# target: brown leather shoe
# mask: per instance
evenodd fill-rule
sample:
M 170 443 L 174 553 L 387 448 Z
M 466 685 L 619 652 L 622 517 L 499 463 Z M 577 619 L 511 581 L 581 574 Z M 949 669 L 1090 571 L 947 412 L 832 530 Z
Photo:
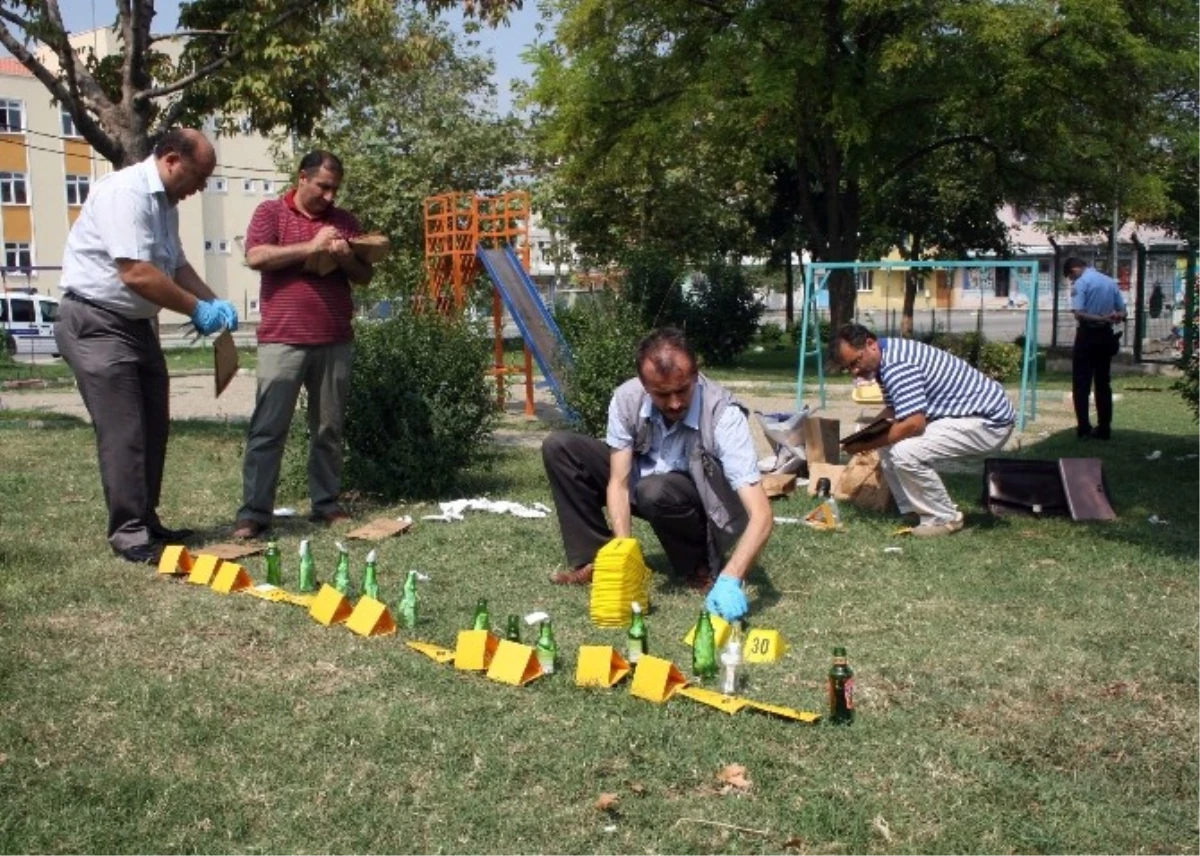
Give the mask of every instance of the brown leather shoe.
M 329 525 L 351 519 L 351 515 L 345 511 L 339 508 L 327 513 L 314 513 L 310 515 L 309 521 L 316 524 Z
M 712 587 L 714 580 L 707 566 L 703 566 L 694 570 L 691 574 L 684 578 L 683 583 L 686 587 L 693 591 L 705 593 Z
M 588 585 L 592 582 L 593 574 L 593 565 L 589 563 L 573 570 L 557 572 L 550 575 L 550 581 L 555 584 L 562 585 Z
M 257 538 L 269 528 L 267 526 L 251 519 L 242 519 L 237 522 L 233 532 L 233 537 L 238 540 L 251 540 Z

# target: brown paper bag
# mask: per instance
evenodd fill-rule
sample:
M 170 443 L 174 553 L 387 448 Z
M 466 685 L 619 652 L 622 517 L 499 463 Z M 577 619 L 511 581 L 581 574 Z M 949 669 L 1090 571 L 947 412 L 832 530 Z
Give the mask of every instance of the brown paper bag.
M 815 463 L 839 464 L 841 449 L 839 444 L 840 422 L 836 419 L 810 417 L 803 422 L 805 457 L 810 466 Z
M 830 478 L 831 494 L 839 501 L 843 499 L 839 487 L 842 476 L 846 468 L 844 465 L 809 462 L 809 480 L 807 488 L 809 496 L 815 496 L 817 484 L 820 478 Z
M 834 490 L 835 498 L 841 501 L 848 501 L 863 509 L 881 512 L 888 510 L 891 497 L 889 488 L 883 473 L 878 452 L 872 451 L 854 455 L 847 464 L 840 480 Z

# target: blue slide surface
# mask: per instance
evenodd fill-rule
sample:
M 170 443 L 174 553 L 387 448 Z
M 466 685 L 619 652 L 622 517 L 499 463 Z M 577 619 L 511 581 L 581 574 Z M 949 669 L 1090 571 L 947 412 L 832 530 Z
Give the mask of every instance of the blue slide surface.
M 578 416 L 566 403 L 561 384 L 567 372 L 574 365 L 570 349 L 532 281 L 511 248 L 500 249 L 477 248 L 477 254 L 529 348 L 564 415 L 573 422 Z

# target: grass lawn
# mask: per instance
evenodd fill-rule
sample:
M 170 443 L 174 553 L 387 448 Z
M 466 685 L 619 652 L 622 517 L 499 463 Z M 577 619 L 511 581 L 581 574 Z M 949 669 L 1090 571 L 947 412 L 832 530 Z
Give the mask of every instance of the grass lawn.
M 623 633 L 590 625 L 585 591 L 550 587 L 545 576 L 563 562 L 556 522 L 475 514 L 456 524 L 419 523 L 409 535 L 378 544 L 382 595 L 394 604 L 407 569 L 426 571 L 420 631 L 371 640 L 319 626 L 300 610 L 169 580 L 112 559 L 103 539 L 105 517 L 90 427 L 64 418 L 36 430 L 14 421 L 0 435 L 0 852 L 850 853 L 855 852 L 1196 853 L 1197 835 L 1197 460 L 1197 427 L 1174 392 L 1125 389 L 1111 442 L 1079 446 L 1068 431 L 1026 451 L 1029 457 L 1101 456 L 1120 521 L 1105 525 L 986 517 L 979 508 L 979 470 L 946 478 L 968 514 L 967 531 L 927 543 L 891 537 L 896 521 L 847 509 L 847 531 L 833 535 L 780 524 L 751 581 L 752 623 L 781 631 L 792 647 L 780 662 L 751 668 L 746 696 L 821 712 L 832 645 L 846 645 L 858 680 L 858 718 L 852 727 L 807 726 L 745 712 L 732 717 L 681 698 L 659 706 L 630 697 L 627 684 L 610 691 L 577 689 L 572 678 L 579 644 L 622 644 Z M 560 673 L 519 690 L 438 665 L 401 644 L 413 636 L 450 646 L 480 597 L 488 597 L 493 623 L 541 607 L 552 613 L 562 656 Z M 240 494 L 242 427 L 200 422 L 174 423 L 162 512 L 168 525 L 190 525 L 224 541 Z M 483 450 L 464 494 L 550 503 L 535 449 L 497 446 Z M 701 600 L 656 572 L 649 628 L 652 651 L 690 666 L 682 639 Z M 315 531 L 300 516 L 279 525 L 289 584 L 295 584 L 298 539 L 312 535 L 320 576 L 331 578 L 340 529 Z M 432 507 L 361 504 L 357 516 L 431 513 Z M 749 789 L 724 788 L 717 774 L 732 763 L 745 765 Z M 661 570 L 665 559 L 648 530 L 641 530 L 649 561 Z M 807 500 L 791 497 L 775 507 L 779 515 L 802 516 Z M 352 541 L 355 580 L 368 547 Z M 602 792 L 618 795 L 609 812 L 595 807 Z

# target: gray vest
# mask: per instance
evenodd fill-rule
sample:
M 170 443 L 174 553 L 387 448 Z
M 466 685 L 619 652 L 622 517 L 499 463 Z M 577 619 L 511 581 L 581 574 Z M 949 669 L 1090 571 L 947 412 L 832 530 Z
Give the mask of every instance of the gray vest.
M 702 394 L 699 424 L 699 442 L 693 444 L 688 456 L 688 473 L 697 487 L 709 523 L 707 543 L 709 565 L 715 575 L 722 567 L 724 553 L 731 548 L 744 531 L 748 523 L 748 516 L 743 504 L 725 476 L 723 467 L 715 453 L 714 430 L 727 406 L 736 406 L 745 411 L 727 390 L 700 374 L 697 383 L 697 394 Z M 639 379 L 635 377 L 620 386 L 613 397 L 620 423 L 634 439 L 633 450 L 636 457 L 649 453 L 652 433 L 648 418 L 641 416 L 641 408 L 646 392 Z

